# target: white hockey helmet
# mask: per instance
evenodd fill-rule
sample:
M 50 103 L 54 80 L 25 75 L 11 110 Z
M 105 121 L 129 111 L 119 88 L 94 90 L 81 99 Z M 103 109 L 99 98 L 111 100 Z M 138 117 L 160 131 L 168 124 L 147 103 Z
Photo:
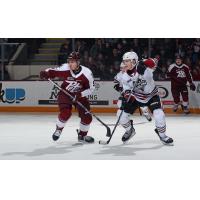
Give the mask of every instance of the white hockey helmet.
M 126 52 L 123 56 L 123 61 L 126 60 L 135 60 L 135 63 L 139 62 L 138 61 L 138 55 L 134 52 Z

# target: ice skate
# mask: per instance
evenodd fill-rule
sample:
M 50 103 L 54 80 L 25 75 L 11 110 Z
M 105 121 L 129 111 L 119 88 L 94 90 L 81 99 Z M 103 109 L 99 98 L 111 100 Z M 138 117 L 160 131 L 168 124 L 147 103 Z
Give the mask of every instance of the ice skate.
M 62 130 L 56 129 L 52 136 L 52 138 L 55 142 L 56 141 L 59 139 L 62 132 Z
M 189 114 L 190 112 L 188 106 L 183 106 L 183 111 L 185 114 Z
M 89 143 L 87 144 L 91 143 L 95 143 L 93 142 L 95 141 L 93 137 L 89 136 L 86 135 L 86 136 L 81 135 L 79 130 L 77 128 L 78 138 L 78 142 L 83 143 L 87 143 L 85 144 Z
M 173 108 L 173 112 L 176 112 L 178 109 L 178 104 L 174 104 Z
M 172 146 L 173 144 L 173 139 L 169 137 L 166 135 L 163 137 L 161 137 L 157 129 L 155 129 L 155 131 L 163 144 L 166 145 Z
M 125 133 L 122 137 L 122 142 L 125 143 L 129 140 L 136 134 L 135 130 L 133 126 L 133 122 L 131 119 L 131 129 L 130 130 L 125 132 Z

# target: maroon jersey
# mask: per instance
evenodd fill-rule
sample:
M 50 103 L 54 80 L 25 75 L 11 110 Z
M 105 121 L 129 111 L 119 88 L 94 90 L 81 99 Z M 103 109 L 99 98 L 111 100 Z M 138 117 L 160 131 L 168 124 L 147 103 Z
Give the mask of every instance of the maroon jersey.
M 81 92 L 82 96 L 83 97 L 87 97 L 85 96 L 91 95 L 94 90 L 94 81 L 92 73 L 90 69 L 86 67 L 82 66 L 80 66 L 81 68 L 80 72 L 78 74 L 74 74 L 72 70 L 70 68 L 68 64 L 64 64 L 60 67 L 52 69 L 54 68 L 50 68 L 45 70 L 49 72 L 49 74 L 50 78 L 54 78 L 56 77 L 63 78 L 64 80 L 61 86 L 62 88 L 66 90 L 72 94 L 77 92 Z
M 180 66 L 179 66 L 174 63 L 170 65 L 168 69 L 167 75 L 170 77 L 172 86 L 184 86 L 187 84 L 187 80 L 191 85 L 192 81 L 192 78 L 189 67 L 187 65 L 183 64 Z

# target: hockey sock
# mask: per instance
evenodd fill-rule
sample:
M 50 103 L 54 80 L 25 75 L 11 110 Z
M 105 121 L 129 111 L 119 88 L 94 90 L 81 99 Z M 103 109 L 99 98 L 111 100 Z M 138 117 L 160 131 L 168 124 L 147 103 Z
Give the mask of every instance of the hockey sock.
M 79 135 L 86 136 L 89 130 L 90 126 L 89 124 L 85 124 L 82 122 L 80 122 L 80 124 Z

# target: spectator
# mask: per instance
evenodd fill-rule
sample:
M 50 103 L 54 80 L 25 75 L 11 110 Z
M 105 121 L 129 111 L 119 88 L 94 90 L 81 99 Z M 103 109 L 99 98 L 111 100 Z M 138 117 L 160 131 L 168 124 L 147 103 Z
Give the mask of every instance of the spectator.
M 110 59 L 109 60 L 109 64 L 114 64 L 115 60 L 116 61 L 120 63 L 122 59 L 122 58 L 118 53 L 118 51 L 115 47 L 112 51 L 112 55 Z
M 91 48 L 90 51 L 90 55 L 94 58 L 96 58 L 98 54 L 103 52 L 103 47 L 104 47 L 102 43 L 102 40 L 101 39 L 97 39 L 96 38 L 95 43 Z
M 69 48 L 69 44 L 70 43 L 66 42 L 65 43 L 61 45 L 58 57 L 58 65 L 60 65 L 64 63 L 66 63 L 68 55 L 70 54 L 71 50 L 70 46 Z
M 81 56 L 82 54 L 83 56 L 85 49 L 86 51 L 85 46 L 85 42 L 83 41 L 77 40 L 79 41 L 76 41 L 75 47 L 75 51 L 79 52 Z
M 197 60 L 198 62 L 199 57 L 200 47 L 200 43 L 199 39 L 196 39 L 193 45 L 192 61 L 192 64 L 196 64 Z
M 89 63 L 90 65 L 89 60 L 89 56 L 88 51 L 85 51 L 83 56 L 83 60 L 81 60 L 81 63 L 84 65 L 89 67 Z
M 81 63 L 86 66 L 90 67 L 93 72 L 95 77 L 99 77 L 103 80 L 112 80 L 114 75 L 118 72 L 119 68 L 122 58 L 123 54 L 128 51 L 134 51 L 138 53 L 139 58 L 148 58 L 149 54 L 148 39 L 142 39 L 133 38 L 123 39 L 111 38 L 107 39 L 76 39 L 75 46 L 75 50 L 81 54 Z M 174 56 L 178 54 L 184 56 L 184 61 L 187 65 L 191 67 L 192 72 L 196 79 L 200 80 L 200 43 L 200 39 L 172 39 L 168 38 L 162 39 L 151 39 L 151 43 L 150 52 L 152 57 L 160 56 L 159 66 L 160 70 L 156 70 L 154 74 L 156 80 L 166 80 L 165 74 L 168 66 L 173 62 Z M 66 40 L 62 46 L 60 50 L 62 57 L 58 60 L 62 60 L 62 62 L 66 62 L 67 55 L 71 50 L 70 40 Z

